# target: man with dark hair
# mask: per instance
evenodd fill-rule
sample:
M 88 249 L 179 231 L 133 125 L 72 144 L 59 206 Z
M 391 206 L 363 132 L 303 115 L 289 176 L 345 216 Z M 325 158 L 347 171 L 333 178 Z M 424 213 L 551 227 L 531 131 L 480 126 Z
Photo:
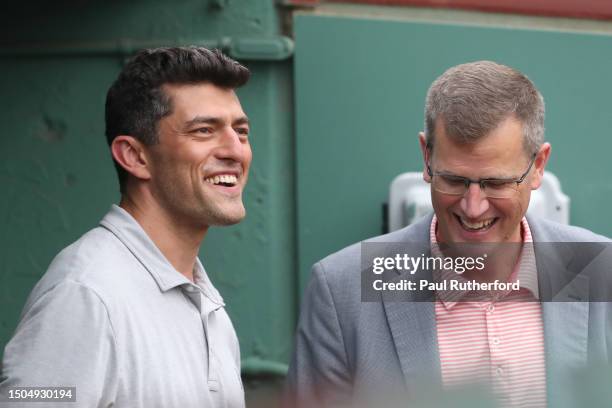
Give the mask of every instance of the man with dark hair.
M 569 245 L 542 247 L 537 243 L 564 242 L 598 242 L 606 250 L 611 240 L 586 230 L 526 216 L 531 192 L 540 186 L 552 146 L 544 141 L 544 100 L 531 81 L 519 71 L 487 60 L 454 66 L 434 81 L 428 92 L 425 106 L 425 131 L 418 136 L 423 156 L 423 177 L 430 185 L 434 213 L 403 229 L 348 247 L 314 264 L 310 284 L 304 296 L 296 338 L 296 348 L 287 377 L 291 394 L 304 406 L 336 406 L 362 399 L 396 398 L 405 406 L 407 398 L 430 398 L 441 391 L 484 382 L 502 407 L 578 406 L 572 395 L 574 369 L 586 367 L 587 362 L 607 362 L 612 354 L 611 303 L 589 301 L 611 299 L 608 295 L 592 298 L 593 290 L 598 290 L 597 271 L 587 276 L 580 266 L 595 264 Z M 464 272 L 450 266 L 432 270 L 418 265 L 412 272 L 391 266 L 387 282 L 395 285 L 362 302 L 364 292 L 368 293 L 368 265 L 360 263 L 368 245 L 383 245 L 387 248 L 403 248 L 416 257 L 438 256 L 445 247 L 445 255 L 475 249 L 493 247 L 496 262 L 485 262 L 483 269 Z M 457 282 L 479 287 L 496 282 L 509 286 L 511 290 L 447 289 L 443 286 L 393 292 L 401 282 L 449 283 L 448 275 Z M 608 255 L 597 260 L 606 273 L 612 261 Z
M 6 346 L 0 379 L 0 396 L 14 395 L 15 387 L 72 387 L 78 407 L 243 407 L 244 399 L 240 375 L 240 354 L 236 334 L 225 310 L 223 300 L 208 278 L 196 254 L 210 226 L 235 224 L 245 216 L 242 196 L 252 156 L 249 140 L 249 122 L 234 91 L 248 81 L 250 74 L 247 68 L 218 52 L 195 47 L 150 49 L 141 52 L 128 62 L 108 92 L 106 104 L 106 135 L 119 177 L 121 196 L 120 205 L 113 205 L 99 225 L 60 253 L 31 293 L 14 336 Z

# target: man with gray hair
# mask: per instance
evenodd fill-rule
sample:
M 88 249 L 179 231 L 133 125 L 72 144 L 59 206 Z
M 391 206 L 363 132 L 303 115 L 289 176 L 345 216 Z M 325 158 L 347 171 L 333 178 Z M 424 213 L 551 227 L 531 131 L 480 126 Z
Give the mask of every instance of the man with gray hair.
M 580 228 L 565 226 L 526 216 L 532 190 L 539 188 L 552 147 L 544 141 L 544 100 L 528 77 L 512 68 L 489 61 L 480 61 L 452 67 L 435 80 L 426 94 L 425 129 L 418 137 L 423 157 L 423 179 L 430 184 L 434 213 L 403 229 L 348 247 L 314 264 L 309 285 L 304 296 L 288 380 L 290 396 L 303 406 L 325 406 L 397 397 L 405 404 L 405 397 L 417 398 L 472 384 L 485 384 L 501 406 L 516 407 L 572 406 L 570 369 L 585 366 L 587 361 L 607 361 L 612 350 L 609 303 L 567 302 L 549 302 L 560 269 L 550 268 L 539 254 L 525 250 L 540 242 L 610 242 L 606 238 Z M 413 253 L 426 257 L 446 246 L 445 256 L 462 246 L 486 243 L 497 249 L 495 263 L 460 274 L 459 270 L 427 270 L 423 267 L 410 273 L 390 269 L 390 283 L 416 280 L 437 282 L 449 272 L 455 281 L 469 282 L 476 288 L 494 282 L 511 284 L 511 290 L 500 291 L 458 290 L 452 293 L 441 286 L 398 294 L 381 291 L 373 300 L 363 301 L 365 265 L 360 261 L 367 245 L 390 244 L 419 249 Z M 558 252 L 547 254 L 561 265 L 572 265 L 573 254 Z

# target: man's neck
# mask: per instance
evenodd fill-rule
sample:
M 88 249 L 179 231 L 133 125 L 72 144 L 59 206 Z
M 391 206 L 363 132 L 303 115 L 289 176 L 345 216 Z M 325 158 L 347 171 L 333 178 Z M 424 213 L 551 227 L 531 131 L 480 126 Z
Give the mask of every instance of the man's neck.
M 128 212 L 140 225 L 146 233 L 174 268 L 188 279 L 194 281 L 193 271 L 200 245 L 204 238 L 208 228 L 196 227 L 187 222 L 182 222 L 169 214 L 152 200 L 142 199 L 137 202 L 128 195 L 123 195 L 119 206 Z
M 507 282 L 515 268 L 522 250 L 522 245 L 524 242 L 524 234 L 522 222 L 521 222 L 518 229 L 510 236 L 508 240 L 502 243 L 489 254 L 483 270 L 466 271 L 462 276 L 469 280 L 474 280 L 480 282 L 492 282 L 496 280 L 503 282 Z M 440 233 L 439 225 L 436 223 L 436 239 L 438 243 L 445 243 L 444 239 Z M 491 244 L 483 244 L 485 248 Z

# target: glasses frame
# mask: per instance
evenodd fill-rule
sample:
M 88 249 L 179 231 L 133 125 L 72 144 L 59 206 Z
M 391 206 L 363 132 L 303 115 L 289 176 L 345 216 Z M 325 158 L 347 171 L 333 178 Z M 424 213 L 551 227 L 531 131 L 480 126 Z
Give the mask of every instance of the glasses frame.
M 516 183 L 517 187 L 523 182 L 530 171 L 534 163 L 538 153 L 534 153 L 527 169 L 519 178 L 490 178 L 476 179 L 476 180 L 461 176 L 440 172 L 433 172 L 429 163 L 427 163 L 427 171 L 430 178 L 437 176 L 442 176 L 453 177 L 457 181 L 461 181 L 464 183 L 465 189 L 462 194 L 457 194 L 438 191 L 441 193 L 451 195 L 462 196 L 468 191 L 471 184 L 478 184 L 481 190 L 486 194 L 485 186 L 487 182 L 506 183 Z

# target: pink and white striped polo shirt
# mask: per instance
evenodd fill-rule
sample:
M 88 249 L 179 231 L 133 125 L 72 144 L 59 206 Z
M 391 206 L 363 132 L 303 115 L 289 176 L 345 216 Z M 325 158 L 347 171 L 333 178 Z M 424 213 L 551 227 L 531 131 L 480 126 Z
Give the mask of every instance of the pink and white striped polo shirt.
M 546 378 L 543 327 L 541 307 L 538 297 L 537 276 L 534 256 L 523 251 L 520 260 L 510 278 L 510 283 L 519 280 L 520 287 L 519 291 L 508 291 L 497 301 L 478 299 L 477 301 L 452 299 L 436 296 L 435 311 L 443 386 L 448 389 L 470 384 L 489 384 L 502 407 L 546 407 Z M 521 223 L 523 242 L 528 243 L 533 242 L 528 222 L 523 218 Z M 432 246 L 437 244 L 436 231 L 438 219 L 434 216 L 430 229 L 430 238 Z

